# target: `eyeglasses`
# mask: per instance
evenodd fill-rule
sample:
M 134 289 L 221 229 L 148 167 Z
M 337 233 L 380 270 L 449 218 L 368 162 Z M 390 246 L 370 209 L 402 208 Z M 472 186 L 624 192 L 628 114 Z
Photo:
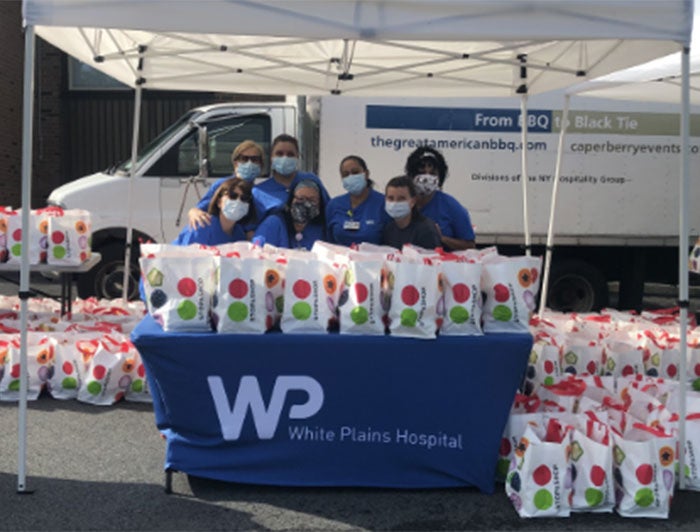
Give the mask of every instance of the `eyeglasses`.
M 244 162 L 248 162 L 261 163 L 262 161 L 262 157 L 260 156 L 256 156 L 240 155 L 234 160 Z

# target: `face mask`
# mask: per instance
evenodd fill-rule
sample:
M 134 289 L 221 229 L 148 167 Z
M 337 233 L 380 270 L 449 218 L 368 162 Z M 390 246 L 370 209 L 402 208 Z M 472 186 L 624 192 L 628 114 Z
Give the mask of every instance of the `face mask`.
M 283 156 L 281 157 L 274 157 L 272 160 L 272 169 L 282 175 L 287 176 L 291 174 L 297 170 L 298 159 L 294 157 L 289 157 Z
M 346 177 L 342 178 L 342 184 L 345 190 L 352 195 L 358 195 L 366 188 L 367 184 L 366 178 L 364 172 L 359 174 L 353 174 Z
M 414 182 L 416 189 L 417 193 L 421 195 L 429 195 L 437 190 L 438 188 L 439 179 L 438 176 L 431 174 L 419 174 L 414 177 Z
M 261 166 L 258 164 L 251 161 L 247 161 L 238 163 L 236 167 L 236 176 L 248 182 L 252 181 L 256 178 L 261 174 Z
M 292 203 L 290 213 L 294 223 L 303 224 L 307 223 L 318 216 L 320 212 L 319 206 L 315 203 L 310 201 L 302 201 L 298 202 L 296 201 Z
M 226 199 L 222 209 L 222 213 L 226 219 L 230 221 L 237 222 L 248 214 L 249 210 L 249 204 L 240 200 L 236 199 L 237 200 Z
M 406 201 L 399 201 L 395 202 L 389 201 L 385 201 L 385 209 L 387 213 L 391 217 L 395 219 L 402 218 L 410 214 L 411 210 L 410 202 Z

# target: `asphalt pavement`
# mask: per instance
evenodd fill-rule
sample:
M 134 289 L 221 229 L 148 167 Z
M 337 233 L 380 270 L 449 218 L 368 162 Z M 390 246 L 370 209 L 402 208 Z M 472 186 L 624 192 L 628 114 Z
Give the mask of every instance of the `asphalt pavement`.
M 74 400 L 61 401 L 42 395 L 39 400 L 28 403 L 27 490 L 34 493 L 17 494 L 18 450 L 18 408 L 16 403 L 0 403 L 0 530 L 402 530 L 700 530 L 700 492 L 678 491 L 673 501 L 670 518 L 663 520 L 621 518 L 615 514 L 577 514 L 561 519 L 520 519 L 504 494 L 502 485 L 497 485 L 495 495 L 483 494 L 474 489 L 416 490 L 337 488 L 288 488 L 234 484 L 195 478 L 179 473 L 173 477 L 173 494 L 165 494 L 163 468 L 165 444 L 155 427 L 151 405 L 122 402 L 110 407 L 91 406 Z M 13 294 L 17 289 L 0 284 L 0 293 Z

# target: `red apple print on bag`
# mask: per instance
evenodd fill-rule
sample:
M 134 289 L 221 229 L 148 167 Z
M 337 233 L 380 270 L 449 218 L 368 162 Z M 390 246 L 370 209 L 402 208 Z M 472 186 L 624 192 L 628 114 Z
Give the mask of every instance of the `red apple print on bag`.
M 469 299 L 470 295 L 470 289 L 466 284 L 462 283 L 458 283 L 453 286 L 453 295 L 455 302 L 460 303 L 464 303 Z
M 494 297 L 497 302 L 506 302 L 510 297 L 510 293 L 508 289 L 505 285 L 499 283 L 494 286 Z
M 419 293 L 415 286 L 409 285 L 403 288 L 401 292 L 401 299 L 404 304 L 408 306 L 413 306 L 418 302 L 419 298 Z
M 311 291 L 311 286 L 307 281 L 303 280 L 298 280 L 293 284 L 292 290 L 295 296 L 300 299 L 305 299 L 310 295 Z
M 181 279 L 178 283 L 177 287 L 178 291 L 182 296 L 187 297 L 192 297 L 196 292 L 196 284 L 194 280 L 188 277 Z

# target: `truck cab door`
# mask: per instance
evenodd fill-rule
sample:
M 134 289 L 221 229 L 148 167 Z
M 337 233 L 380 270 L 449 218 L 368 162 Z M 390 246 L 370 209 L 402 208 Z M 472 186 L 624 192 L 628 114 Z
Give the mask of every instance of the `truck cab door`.
M 177 143 L 172 146 L 144 173 L 143 179 L 159 179 L 158 197 L 153 199 L 153 208 L 157 208 L 160 215 L 161 239 L 164 243 L 172 241 L 188 223 L 187 211 L 196 205 L 214 181 L 220 178 L 231 176 L 233 172 L 231 154 L 234 148 L 243 140 L 253 140 L 262 146 L 265 153 L 269 154 L 271 139 L 271 120 L 269 115 L 263 113 L 243 116 L 235 116 L 227 115 L 210 119 L 205 123 L 208 140 L 207 172 L 208 178 L 204 178 L 200 175 L 199 142 L 200 129 L 195 127 Z M 267 171 L 267 161 L 263 172 L 264 176 Z

